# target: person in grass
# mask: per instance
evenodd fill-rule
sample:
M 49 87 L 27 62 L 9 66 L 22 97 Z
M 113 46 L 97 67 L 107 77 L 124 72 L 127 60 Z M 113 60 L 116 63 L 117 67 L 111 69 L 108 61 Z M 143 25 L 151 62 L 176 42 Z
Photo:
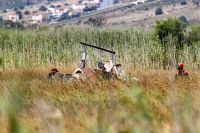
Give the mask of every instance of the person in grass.
M 56 67 L 52 68 L 50 73 L 48 74 L 48 78 L 54 80 L 72 80 L 73 79 L 72 74 L 66 74 L 60 73 Z
M 179 76 L 188 76 L 189 75 L 188 72 L 187 73 L 184 69 L 184 64 L 183 63 L 179 63 L 177 66 L 178 71 L 175 75 L 176 77 Z
M 52 68 L 50 73 L 48 74 L 48 78 L 55 80 L 56 79 L 55 75 L 59 72 L 57 68 L 55 67 L 53 68 Z

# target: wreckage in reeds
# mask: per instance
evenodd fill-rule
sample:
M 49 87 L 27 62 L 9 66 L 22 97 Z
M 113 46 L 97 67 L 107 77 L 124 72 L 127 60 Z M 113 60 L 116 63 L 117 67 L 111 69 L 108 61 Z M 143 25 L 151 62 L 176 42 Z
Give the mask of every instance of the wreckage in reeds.
M 52 69 L 48 76 L 48 77 L 52 79 L 57 79 L 54 77 L 59 77 L 59 79 L 68 80 L 75 80 L 73 79 L 80 80 L 93 80 L 106 79 L 108 80 L 113 79 L 124 80 L 126 76 L 121 64 L 115 64 L 115 54 L 117 54 L 113 51 L 109 50 L 86 43 L 80 42 L 80 43 L 83 47 L 82 60 L 79 68 L 78 68 L 71 74 L 62 74 L 55 68 Z M 111 54 L 111 59 L 106 63 L 102 63 L 100 60 L 98 63 L 98 68 L 87 68 L 86 65 L 86 61 L 87 49 L 88 47 L 93 48 L 107 52 Z

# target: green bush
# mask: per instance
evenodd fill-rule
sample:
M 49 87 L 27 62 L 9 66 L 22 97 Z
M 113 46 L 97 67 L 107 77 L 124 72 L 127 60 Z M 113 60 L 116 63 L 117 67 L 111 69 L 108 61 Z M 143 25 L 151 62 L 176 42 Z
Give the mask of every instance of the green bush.
M 106 18 L 102 16 L 97 16 L 99 17 L 91 17 L 84 23 L 86 24 L 99 27 L 105 25 L 106 23 Z
M 183 32 L 185 28 L 184 24 L 179 21 L 179 20 L 171 18 L 166 19 L 168 20 L 161 20 L 156 22 L 156 25 L 155 30 L 156 34 L 159 38 L 161 41 L 162 42 L 164 43 L 166 41 L 164 41 L 167 37 L 172 36 L 172 37 L 177 39 L 178 41 L 178 45 L 179 45 L 178 47 L 182 46 L 181 45 L 181 40 L 182 42 L 184 35 L 183 37 Z
M 23 13 L 26 15 L 30 15 L 30 11 L 27 10 Z
M 16 11 L 16 14 L 20 16 L 19 17 L 20 20 L 23 19 L 22 11 Z
M 39 11 L 47 11 L 47 9 L 43 4 L 39 9 Z
M 181 22 L 186 23 L 188 23 L 188 21 L 186 17 L 185 16 L 181 16 L 178 18 Z
M 22 11 L 18 11 L 18 9 L 15 13 L 19 15 L 22 14 Z
M 200 25 L 195 25 L 193 26 L 192 26 L 190 31 L 188 33 L 188 39 L 190 43 L 194 43 L 195 41 L 195 43 L 200 41 Z
M 17 11 L 19 9 L 15 7 L 13 10 L 13 11 Z
M 3 21 L 2 26 L 6 28 L 9 28 L 14 29 L 12 28 L 23 29 L 24 27 L 24 25 L 22 23 L 18 22 L 13 22 L 9 20 L 5 20 L 7 21 Z
M 7 13 L 7 10 L 3 10 L 3 13 Z
M 186 0 L 182 0 L 181 3 L 181 5 L 187 5 L 187 1 Z
M 160 7 L 156 9 L 155 14 L 156 15 L 162 15 L 163 14 L 162 7 L 161 9 Z

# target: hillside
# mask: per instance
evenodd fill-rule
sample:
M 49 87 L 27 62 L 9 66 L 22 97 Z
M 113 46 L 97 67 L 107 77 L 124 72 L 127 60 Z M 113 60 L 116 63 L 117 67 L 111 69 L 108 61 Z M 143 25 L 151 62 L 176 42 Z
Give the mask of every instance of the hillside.
M 42 1 L 40 0 L 0 0 L 0 9 L 4 10 L 7 9 L 18 7 L 27 6 L 33 4 L 35 4 Z
M 24 6 L 28 6 L 38 4 L 40 4 L 47 1 L 47 0 L 0 0 L 0 10 L 10 9 L 15 8 L 19 8 Z M 59 1 L 64 2 L 68 2 L 70 3 L 75 1 L 77 0 L 48 0 L 50 2 L 61 2 Z
M 152 27 L 158 19 L 159 20 L 169 17 L 179 18 L 181 16 L 185 16 L 190 23 L 196 23 L 200 22 L 200 8 L 195 5 L 190 1 L 186 2 L 188 3 L 184 5 L 182 5 L 180 1 L 175 1 L 174 3 L 170 3 L 169 1 L 154 0 L 154 1 L 147 2 L 143 4 L 138 5 L 134 5 L 129 3 L 123 3 L 107 9 L 94 12 L 87 14 L 84 15 L 79 18 L 72 19 L 59 22 L 53 25 L 60 25 L 77 24 L 81 24 L 85 23 L 88 19 L 92 17 L 103 16 L 107 21 L 107 25 L 111 26 L 112 25 L 122 25 L 133 26 Z M 161 7 L 163 11 L 163 15 L 155 15 L 155 10 L 159 7 Z
M 162 3 L 159 5 L 156 4 L 146 5 L 136 8 L 130 8 L 123 11 L 119 11 L 116 13 L 110 14 L 107 20 L 107 23 L 110 25 L 123 25 L 149 27 L 153 26 L 157 20 L 161 20 L 169 17 L 178 18 L 182 16 L 185 16 L 189 22 L 190 23 L 199 23 L 200 21 L 200 8 L 197 8 L 192 2 L 188 2 L 186 5 L 182 5 L 179 3 L 174 4 L 176 5 L 170 4 Z M 163 14 L 159 15 L 155 15 L 155 12 L 158 7 L 161 7 Z

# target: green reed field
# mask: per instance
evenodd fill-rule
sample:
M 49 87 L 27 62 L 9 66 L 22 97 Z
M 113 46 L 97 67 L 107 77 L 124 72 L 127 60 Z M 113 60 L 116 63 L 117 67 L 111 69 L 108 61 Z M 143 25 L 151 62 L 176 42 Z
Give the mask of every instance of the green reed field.
M 0 69 L 19 68 L 24 68 L 47 67 L 54 66 L 65 67 L 73 65 L 77 66 L 80 62 L 81 58 L 82 47 L 79 43 L 80 41 L 93 44 L 99 46 L 116 51 L 116 62 L 121 63 L 126 67 L 130 68 L 149 69 L 163 69 L 163 59 L 165 63 L 164 63 L 167 68 L 171 67 L 175 67 L 175 64 L 179 62 L 184 62 L 188 68 L 192 68 L 195 69 L 199 67 L 200 59 L 199 49 L 200 45 L 189 45 L 189 47 L 187 43 L 181 42 L 184 44 L 184 48 L 176 52 L 176 47 L 177 41 L 171 37 L 167 37 L 167 41 L 164 45 L 157 38 L 153 30 L 146 29 L 122 28 L 103 28 L 103 29 L 88 27 L 72 26 L 74 27 L 56 28 L 40 28 L 32 30 L 25 30 L 21 31 L 17 30 L 10 30 L 0 29 Z M 96 50 L 89 48 L 88 60 L 87 65 L 95 65 L 98 60 L 108 61 L 110 57 L 109 54 Z M 163 48 L 163 45 L 168 46 Z
M 0 133 L 86 133 L 187 133 L 200 133 L 200 89 L 200 75 L 198 70 L 200 61 L 199 49 L 200 45 L 196 44 L 190 45 L 183 41 L 184 47 L 178 50 L 176 48 L 177 41 L 170 36 L 163 45 L 156 36 L 153 29 L 137 29 L 124 27 L 102 28 L 97 28 L 82 26 L 70 26 L 72 27 L 52 28 L 44 28 L 21 30 L 14 30 L 0 29 L 0 129 Z M 130 78 L 126 81 L 98 81 L 94 82 L 90 81 L 69 82 L 61 81 L 48 81 L 47 74 L 52 66 L 57 66 L 61 72 L 70 73 L 80 64 L 81 59 L 82 47 L 79 43 L 80 41 L 94 44 L 109 49 L 116 51 L 116 62 L 122 64 Z M 106 61 L 110 59 L 111 55 L 89 48 L 87 64 L 90 67 L 96 67 L 96 64 L 99 60 Z M 183 62 L 190 75 L 188 78 L 182 78 L 175 80 L 174 76 L 175 72 L 175 66 L 177 62 Z M 133 81 L 130 77 L 136 77 L 140 79 L 140 82 Z M 163 70 L 164 66 L 168 70 Z

